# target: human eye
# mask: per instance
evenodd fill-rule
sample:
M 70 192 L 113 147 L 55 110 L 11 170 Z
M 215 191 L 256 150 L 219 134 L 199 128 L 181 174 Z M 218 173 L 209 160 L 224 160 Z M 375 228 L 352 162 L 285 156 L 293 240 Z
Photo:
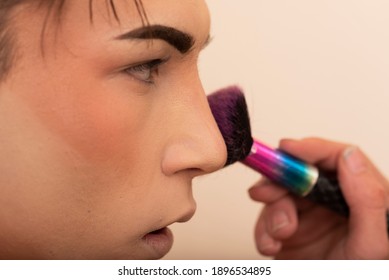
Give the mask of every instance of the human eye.
M 129 67 L 125 69 L 126 74 L 127 74 L 136 79 L 142 82 L 148 83 L 149 84 L 153 84 L 155 81 L 155 77 L 158 76 L 159 72 L 159 67 L 166 62 L 167 62 L 168 59 L 154 59 L 149 61 Z

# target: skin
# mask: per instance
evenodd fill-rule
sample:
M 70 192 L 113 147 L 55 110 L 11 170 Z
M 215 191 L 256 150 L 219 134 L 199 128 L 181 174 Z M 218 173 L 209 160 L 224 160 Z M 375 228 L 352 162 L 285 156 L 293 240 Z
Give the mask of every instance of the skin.
M 190 52 L 183 54 L 163 40 L 114 40 L 121 34 L 143 26 L 133 1 L 115 1 L 120 23 L 115 20 L 103 1 L 94 1 L 92 25 L 89 20 L 88 1 L 72 0 L 67 2 L 59 25 L 50 20 L 42 43 L 41 33 L 46 11 L 42 8 L 21 6 L 15 14 L 15 29 L 18 47 L 18 61 L 5 81 L 0 84 L 0 238 L 0 258 L 99 259 L 137 259 L 160 258 L 169 251 L 171 244 L 156 248 L 142 237 L 148 233 L 176 222 L 185 222 L 191 218 L 196 208 L 191 186 L 192 178 L 220 169 L 226 161 L 226 148 L 209 108 L 198 74 L 197 59 L 208 38 L 210 21 L 207 7 L 203 1 L 147 0 L 144 4 L 150 23 L 169 26 L 190 34 L 196 42 Z M 129 67 L 155 59 L 168 59 L 151 72 L 151 83 L 147 71 L 124 71 Z
M 279 259 L 389 259 L 389 246 L 387 228 L 386 214 L 389 207 L 389 183 L 360 149 L 349 145 L 315 138 L 309 138 L 301 140 L 285 140 L 281 142 L 280 147 L 287 152 L 316 165 L 325 170 L 336 170 L 343 194 L 350 209 L 350 218 L 346 219 L 337 215 L 328 210 L 299 198 L 293 196 L 284 189 L 266 180 L 262 180 L 250 189 L 250 196 L 256 201 L 265 203 L 265 207 L 261 213 L 256 226 L 255 233 L 256 244 L 260 253 Z

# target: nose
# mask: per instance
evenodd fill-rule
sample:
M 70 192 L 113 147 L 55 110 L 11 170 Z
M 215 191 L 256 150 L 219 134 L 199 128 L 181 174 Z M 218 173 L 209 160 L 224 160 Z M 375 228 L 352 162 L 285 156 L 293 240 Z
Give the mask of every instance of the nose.
M 206 95 L 200 82 L 196 88 L 192 87 L 184 93 L 180 92 L 180 96 L 187 96 L 187 98 L 182 98 L 178 101 L 176 100 L 176 104 L 171 115 L 177 129 L 171 134 L 165 148 L 162 163 L 162 170 L 165 175 L 170 176 L 179 172 L 188 171 L 194 176 L 210 173 L 219 169 L 225 165 L 227 158 L 227 152 L 225 143 L 216 123 L 209 106 Z

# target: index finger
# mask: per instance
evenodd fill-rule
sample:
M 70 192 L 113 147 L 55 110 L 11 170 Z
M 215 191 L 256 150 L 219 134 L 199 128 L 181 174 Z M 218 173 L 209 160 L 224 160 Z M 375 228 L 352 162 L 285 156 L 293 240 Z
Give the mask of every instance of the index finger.
M 315 165 L 321 168 L 329 170 L 336 170 L 338 163 L 338 161 L 342 154 L 345 149 L 351 145 L 348 144 L 340 143 L 322 139 L 318 138 L 306 138 L 302 140 L 295 140 L 287 139 L 281 140 L 280 145 L 280 149 L 307 162 Z

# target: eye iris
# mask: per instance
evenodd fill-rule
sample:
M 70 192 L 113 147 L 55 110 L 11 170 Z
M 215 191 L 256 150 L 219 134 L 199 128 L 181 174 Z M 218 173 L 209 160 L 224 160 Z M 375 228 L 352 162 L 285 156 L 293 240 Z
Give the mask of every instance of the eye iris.
M 145 64 L 137 66 L 136 66 L 130 69 L 129 71 L 131 75 L 140 80 L 149 81 L 151 77 L 152 69 L 149 64 Z
M 167 60 L 157 59 L 138 65 L 137 65 L 127 69 L 126 72 L 132 76 L 133 77 L 139 80 L 144 82 L 151 83 L 153 82 L 153 74 L 158 74 L 158 67 L 166 61 Z

